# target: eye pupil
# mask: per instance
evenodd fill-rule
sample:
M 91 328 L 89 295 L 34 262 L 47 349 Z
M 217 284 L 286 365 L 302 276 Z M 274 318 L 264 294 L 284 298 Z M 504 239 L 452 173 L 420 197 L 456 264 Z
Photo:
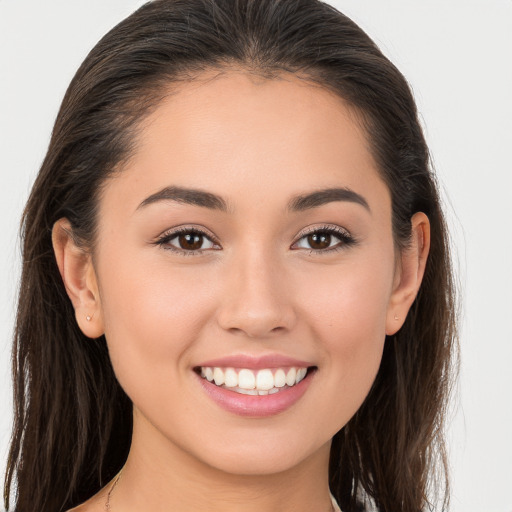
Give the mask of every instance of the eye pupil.
M 329 247 L 331 243 L 331 235 L 327 233 L 317 233 L 319 232 L 308 235 L 308 242 L 310 246 L 314 249 L 324 249 Z
M 191 250 L 197 250 L 201 248 L 203 241 L 203 235 L 195 233 L 187 233 L 179 235 L 178 240 L 179 244 L 182 249 Z

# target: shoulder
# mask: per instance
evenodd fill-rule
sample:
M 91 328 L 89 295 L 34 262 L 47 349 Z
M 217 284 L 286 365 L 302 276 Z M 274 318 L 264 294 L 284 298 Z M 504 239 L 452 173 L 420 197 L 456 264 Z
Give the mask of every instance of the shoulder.
M 70 509 L 65 512 L 103 512 L 105 508 L 97 508 L 99 507 L 93 505 L 88 502 L 86 502 L 72 509 Z
M 85 502 L 76 507 L 67 511 L 68 512 L 105 512 L 105 494 L 104 489 L 97 494 Z
M 66 512 L 104 512 L 105 510 L 104 506 L 100 506 L 87 502 L 84 503 L 72 509 L 70 509 Z

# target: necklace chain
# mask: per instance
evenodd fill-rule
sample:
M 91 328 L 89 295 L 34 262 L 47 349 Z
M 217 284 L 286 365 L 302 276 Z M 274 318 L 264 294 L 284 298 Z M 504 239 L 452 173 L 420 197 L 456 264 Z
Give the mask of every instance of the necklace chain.
M 107 495 L 107 499 L 105 505 L 105 510 L 108 512 L 112 511 L 111 510 L 110 500 L 113 492 L 120 479 L 122 472 L 122 468 L 121 470 L 118 474 L 114 482 Z
M 117 485 L 121 477 L 122 472 L 122 468 L 121 470 L 118 474 L 107 495 L 107 499 L 105 505 L 105 509 L 107 512 L 111 512 L 111 507 L 110 502 L 111 496 Z M 334 506 L 332 503 L 329 510 L 329 512 L 335 512 Z

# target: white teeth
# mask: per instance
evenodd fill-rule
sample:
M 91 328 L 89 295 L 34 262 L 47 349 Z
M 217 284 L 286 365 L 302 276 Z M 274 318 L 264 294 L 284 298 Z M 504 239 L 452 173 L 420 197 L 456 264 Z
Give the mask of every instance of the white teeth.
M 270 369 L 266 369 L 262 370 L 259 370 L 256 377 L 256 388 L 261 391 L 268 391 L 274 387 L 274 378 L 272 373 Z
M 288 372 L 286 376 L 286 384 L 289 386 L 293 386 L 296 382 L 296 370 L 295 368 L 291 368 Z
M 201 367 L 200 372 L 201 376 L 210 382 L 214 382 L 216 386 L 228 388 L 238 393 L 263 396 L 269 394 L 273 394 L 293 386 L 297 384 L 304 379 L 307 374 L 307 367 L 298 368 L 292 367 L 288 369 L 279 368 L 275 370 L 269 369 L 254 370 L 248 369 L 241 369 L 237 371 L 233 368 L 209 367 Z
M 237 390 L 237 392 L 241 394 L 252 395 L 258 395 L 258 391 L 254 389 L 250 389 L 250 390 L 238 387 Z
M 212 368 L 208 367 L 207 366 L 204 370 L 206 379 L 211 382 L 213 379 L 213 372 Z
M 297 383 L 298 383 L 302 380 L 303 380 L 306 375 L 307 371 L 307 369 L 305 368 L 301 368 L 297 371 L 296 382 Z
M 256 388 L 256 381 L 254 373 L 250 370 L 246 369 L 241 369 L 238 375 L 238 386 L 243 389 L 247 389 L 248 390 Z
M 233 368 L 227 368 L 225 371 L 225 383 L 226 387 L 237 387 L 238 385 L 238 376 L 236 372 Z
M 219 386 L 223 384 L 224 384 L 225 377 L 224 376 L 224 372 L 219 368 L 214 368 L 213 374 L 213 378 L 216 385 Z
M 286 385 L 286 375 L 283 369 L 278 369 L 275 374 L 274 377 L 274 386 L 277 388 L 281 388 Z

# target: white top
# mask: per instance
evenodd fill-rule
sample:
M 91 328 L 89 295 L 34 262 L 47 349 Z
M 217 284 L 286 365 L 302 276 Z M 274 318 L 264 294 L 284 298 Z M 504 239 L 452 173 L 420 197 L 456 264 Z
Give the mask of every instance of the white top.
M 334 497 L 331 493 L 331 498 L 333 507 L 333 511 L 336 512 L 341 512 L 341 510 L 338 505 Z

